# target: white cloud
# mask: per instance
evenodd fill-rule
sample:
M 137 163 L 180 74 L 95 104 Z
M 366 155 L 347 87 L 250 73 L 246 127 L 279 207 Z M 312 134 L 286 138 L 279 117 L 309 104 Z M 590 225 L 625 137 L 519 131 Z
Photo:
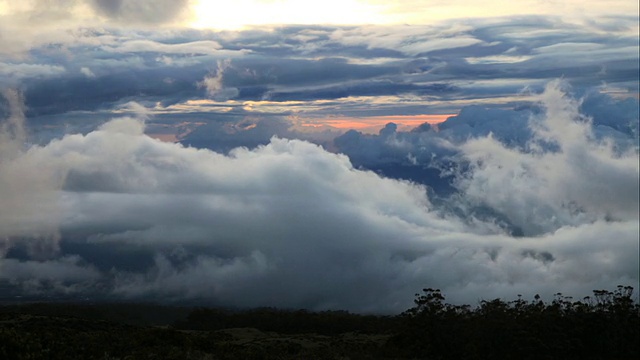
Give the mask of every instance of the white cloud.
M 200 82 L 197 85 L 206 89 L 207 95 L 217 101 L 225 101 L 234 98 L 239 94 L 239 90 L 237 88 L 229 87 L 225 87 L 223 83 L 224 75 L 225 70 L 229 68 L 231 64 L 229 60 L 221 61 L 217 61 L 217 68 L 215 73 L 209 74 Z
M 397 50 L 409 55 L 415 55 L 438 50 L 451 49 L 484 43 L 468 34 L 470 27 L 465 24 L 446 24 L 446 26 L 362 26 L 355 28 L 339 29 L 334 31 L 330 36 L 331 40 L 347 46 L 359 45 L 368 47 L 369 49 L 380 48 Z
M 529 297 L 538 292 L 548 298 L 558 290 L 568 295 L 587 295 L 593 289 L 638 283 L 638 196 L 637 152 L 619 154 L 592 138 L 576 112 L 576 103 L 564 96 L 557 86 L 550 86 L 540 98 L 548 111 L 539 121 L 538 138 L 556 143 L 557 152 L 541 147 L 531 154 L 507 148 L 490 138 L 472 140 L 461 146 L 473 170 L 459 185 L 464 202 L 488 204 L 525 229 L 525 237 L 513 238 L 489 219 L 484 220 L 455 215 L 429 200 L 424 187 L 356 169 L 345 155 L 332 154 L 309 142 L 273 138 L 269 144 L 253 149 L 239 148 L 226 155 L 158 141 L 143 135 L 141 119 L 119 118 L 86 135 L 68 135 L 45 146 L 18 153 L 0 168 L 3 181 L 15 181 L 9 191 L 11 203 L 22 204 L 24 209 L 10 235 L 33 239 L 34 229 L 48 229 L 55 219 L 71 249 L 77 241 L 99 253 L 101 265 L 86 252 L 51 253 L 47 263 L 1 259 L 2 277 L 35 292 L 39 283 L 26 280 L 27 267 L 30 279 L 48 278 L 42 273 L 59 261 L 55 277 L 62 288 L 89 289 L 95 280 L 108 285 L 108 294 L 132 299 L 199 299 L 222 305 L 299 307 L 367 311 L 401 311 L 411 306 L 412 293 L 426 286 L 441 288 L 450 300 L 474 304 L 478 296 L 510 298 L 519 293 Z M 39 217 L 28 206 L 55 206 L 60 218 Z M 54 198 L 30 198 L 40 187 L 58 189 Z M 117 265 L 126 255 L 145 267 L 135 270 Z M 54 179 L 44 184 L 16 181 L 34 177 Z M 5 248 L 21 244 L 4 242 Z M 66 269 L 78 267 L 78 273 Z
M 86 67 L 82 67 L 80 70 L 80 72 L 88 78 L 95 78 L 96 76 L 91 70 L 90 68 Z
M 619 155 L 610 141 L 598 141 L 593 134 L 589 120 L 580 115 L 577 101 L 566 98 L 559 82 L 551 82 L 540 98 L 546 110 L 544 116 L 533 124 L 533 138 L 529 144 L 529 151 L 508 148 L 492 137 L 471 140 L 462 146 L 462 152 L 471 163 L 472 171 L 469 177 L 462 179 L 458 185 L 465 193 L 465 199 L 488 205 L 504 214 L 515 224 L 531 235 L 548 232 L 567 225 L 578 225 L 608 218 L 616 220 L 631 221 L 638 218 L 639 176 L 637 149 L 630 149 Z
M 58 75 L 64 73 L 65 71 L 64 67 L 55 65 L 41 64 L 13 63 L 8 63 L 0 62 L 0 80 L 5 86 L 8 82 L 14 84 L 24 79 L 39 77 L 48 77 Z
M 0 0 L 0 54 L 22 57 L 33 47 L 45 44 L 53 44 L 74 41 L 74 33 L 79 29 L 98 28 L 102 26 L 126 28 L 131 27 L 145 28 L 166 25 L 175 25 L 186 19 L 190 14 L 190 0 L 50 0 L 45 2 L 36 0 L 14 1 Z
M 126 41 L 116 47 L 109 48 L 107 49 L 116 52 L 132 53 L 139 52 L 155 52 L 169 54 L 185 54 L 189 55 L 204 54 L 214 54 L 222 47 L 216 41 L 198 41 L 176 44 L 166 44 L 154 41 L 137 39 L 139 40 L 134 40 Z
M 42 291 L 53 281 L 56 291 L 92 291 L 99 282 L 108 294 L 130 298 L 201 299 L 226 305 L 334 308 L 364 311 L 400 311 L 410 306 L 412 293 L 426 286 L 441 288 L 450 299 L 473 304 L 478 296 L 511 298 L 516 294 L 587 294 L 593 289 L 638 283 L 638 178 L 637 117 L 593 126 L 578 112 L 578 103 L 568 98 L 555 83 L 538 98 L 546 110 L 524 129 L 525 118 L 505 115 L 505 110 L 469 108 L 457 118 L 461 127 L 403 137 L 391 129 L 371 143 L 351 143 L 362 154 L 381 162 L 392 162 L 395 156 L 417 167 L 430 164 L 426 159 L 462 152 L 462 156 L 445 160 L 470 163 L 468 172 L 457 173 L 457 193 L 444 204 L 428 198 L 424 187 L 356 169 L 346 156 L 333 154 L 308 142 L 275 138 L 265 146 L 253 149 L 239 148 L 226 155 L 156 141 L 144 135 L 145 110 L 131 103 L 135 117 L 117 118 L 84 135 L 72 134 L 42 146 L 28 146 L 20 95 L 10 91 L 4 94 L 10 115 L 0 132 L 0 279 L 30 291 Z M 24 84 L 30 91 L 39 87 L 33 78 L 50 78 L 78 68 L 69 78 L 101 76 L 107 87 L 51 87 L 78 94 L 97 88 L 96 107 L 137 96 L 175 97 L 170 102 L 196 96 L 189 92 L 205 70 L 184 55 L 205 54 L 199 60 L 254 53 L 236 62 L 238 73 L 254 74 L 231 85 L 230 62 L 222 62 L 198 84 L 217 102 L 239 97 L 239 88 L 266 94 L 329 89 L 343 81 L 307 76 L 303 62 L 339 54 L 346 62 L 359 63 L 373 72 L 365 78 L 396 85 L 441 83 L 459 85 L 448 95 L 414 93 L 394 95 L 397 88 L 391 85 L 381 96 L 355 96 L 295 103 L 277 100 L 253 104 L 273 112 L 298 111 L 326 115 L 405 110 L 411 103 L 416 114 L 445 100 L 449 109 L 462 103 L 498 102 L 498 90 L 467 79 L 490 77 L 496 86 L 534 85 L 551 73 L 575 70 L 574 78 L 587 84 L 607 79 L 637 95 L 637 68 L 637 38 L 636 3 L 594 4 L 550 2 L 556 8 L 526 6 L 515 12 L 555 13 L 564 6 L 617 15 L 611 19 L 595 18 L 584 26 L 562 22 L 559 18 L 535 18 L 450 21 L 434 26 L 368 26 L 214 33 L 155 29 L 161 24 L 177 24 L 188 14 L 189 1 L 48 1 L 0 2 L 0 84 Z M 426 10 L 436 14 L 459 9 L 462 3 L 406 1 L 393 4 L 416 14 L 413 23 L 424 24 Z M 140 86 L 153 77 L 176 79 L 175 93 L 169 94 Z M 502 221 L 522 230 L 523 237 L 511 237 Z M 439 50 L 439 59 L 415 59 L 415 55 Z M 238 112 L 243 98 L 221 110 Z M 483 4 L 477 8 L 495 16 L 496 7 Z M 121 265 L 124 257 L 139 265 L 134 269 Z M 607 69 L 594 77 L 585 75 L 591 69 Z M 377 65 L 389 66 L 387 73 L 373 71 Z M 620 115 L 603 106 L 608 119 Z M 497 10 L 509 15 L 514 3 Z M 153 28 L 153 32 L 133 31 L 130 27 Z M 160 63 L 175 66 L 170 69 L 153 69 Z M 627 114 L 630 103 L 615 109 Z M 509 96 L 504 102 L 523 99 Z M 448 17 L 465 14 L 454 11 Z

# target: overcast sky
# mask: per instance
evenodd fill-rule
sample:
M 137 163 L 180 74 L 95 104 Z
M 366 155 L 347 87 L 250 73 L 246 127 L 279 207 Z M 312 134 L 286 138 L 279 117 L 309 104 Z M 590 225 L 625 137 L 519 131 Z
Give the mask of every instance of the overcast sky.
M 638 287 L 639 181 L 639 22 L 637 1 L 334 1 L 244 0 L 232 1 L 35 0 L 19 2 L 0 0 L 0 299 L 28 296 L 199 303 L 226 306 L 267 306 L 394 313 L 411 307 L 413 294 L 425 287 L 440 288 L 450 301 L 475 305 L 481 299 L 531 297 L 537 293 L 548 299 L 558 292 L 578 297 L 622 284 Z

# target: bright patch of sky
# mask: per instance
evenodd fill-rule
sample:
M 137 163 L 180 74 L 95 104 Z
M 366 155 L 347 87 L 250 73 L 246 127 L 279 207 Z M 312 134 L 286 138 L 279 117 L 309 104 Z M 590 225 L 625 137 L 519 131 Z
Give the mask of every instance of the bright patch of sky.
M 372 0 L 241 0 L 226 2 L 210 0 L 198 0 L 192 6 L 192 17 L 188 24 L 200 28 L 235 29 L 257 25 L 290 24 L 331 24 L 352 25 L 375 24 L 427 24 L 451 19 L 468 18 L 485 18 L 527 15 L 550 15 L 573 19 L 586 19 L 594 16 L 603 17 L 610 15 L 631 14 L 638 14 L 638 5 L 636 1 L 619 0 L 607 1 L 579 1 L 533 0 L 513 1 L 497 0 L 479 1 L 457 0 L 416 0 L 394 1 Z

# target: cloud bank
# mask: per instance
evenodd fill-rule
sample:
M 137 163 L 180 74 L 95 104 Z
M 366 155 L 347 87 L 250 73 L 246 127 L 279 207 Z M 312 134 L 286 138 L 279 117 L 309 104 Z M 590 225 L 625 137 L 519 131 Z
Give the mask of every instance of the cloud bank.
M 507 18 L 485 13 L 463 15 L 496 7 L 478 7 L 460 2 L 367 2 L 376 11 L 388 10 L 413 25 L 301 25 L 265 26 L 229 31 L 176 27 L 188 20 L 197 2 L 204 11 L 209 3 L 189 1 L 61 0 L 13 2 L 0 0 L 0 90 L 0 111 L 0 300 L 56 298 L 187 302 L 229 306 L 268 306 L 396 312 L 411 306 L 411 294 L 425 286 L 441 288 L 452 301 L 475 303 L 478 297 L 550 296 L 557 291 L 577 296 L 620 284 L 638 286 L 638 77 L 638 23 L 637 6 L 624 1 L 586 6 L 576 1 L 500 7 Z M 250 8 L 219 4 L 214 15 L 233 21 L 231 10 Z M 423 16 L 450 11 L 442 21 L 418 21 L 407 13 Z M 434 118 L 448 119 L 436 126 L 424 124 L 405 132 L 407 125 Z M 560 15 L 557 10 L 580 7 L 579 16 Z M 373 133 L 346 130 L 357 125 Z M 380 129 L 382 119 L 398 119 Z
M 0 174 L 12 204 L 24 206 L 21 216 L 3 216 L 2 257 L 0 261 L 0 280 L 11 294 L 52 294 L 140 300 L 189 301 L 228 306 L 267 306 L 385 312 L 399 312 L 411 306 L 411 294 L 425 286 L 440 288 L 452 301 L 475 304 L 480 294 L 489 298 L 539 294 L 549 297 L 558 290 L 570 295 L 585 295 L 594 289 L 638 283 L 638 146 L 620 147 L 615 137 L 597 136 L 593 121 L 580 114 L 580 103 L 566 94 L 562 83 L 553 82 L 537 98 L 537 110 L 523 121 L 529 135 L 522 143 L 508 143 L 486 133 L 465 140 L 425 129 L 410 134 L 447 161 L 427 162 L 420 152 L 406 153 L 416 145 L 388 126 L 374 141 L 383 139 L 411 164 L 437 167 L 450 181 L 451 192 L 430 194 L 428 184 L 390 178 L 355 166 L 347 155 L 333 153 L 306 141 L 276 138 L 257 148 L 237 148 L 225 154 L 157 141 L 145 135 L 142 116 L 117 118 L 86 134 L 71 134 L 43 145 L 20 149 L 0 163 Z M 10 122 L 17 123 L 21 113 L 14 105 Z M 3 143 L 16 143 L 16 134 L 4 135 Z M 60 217 L 43 217 L 29 205 Z M 473 112 L 460 117 L 469 127 Z M 14 213 L 3 203 L 5 214 Z M 40 191 L 48 196 L 32 197 Z
M 207 98 L 216 106 L 199 106 L 195 111 L 219 114 L 222 109 L 231 114 L 262 117 L 294 115 L 312 124 L 333 117 L 362 117 L 400 115 L 453 114 L 468 105 L 511 107 L 530 100 L 517 95 L 525 89 L 539 92 L 550 79 L 566 78 L 579 92 L 602 85 L 631 97 L 638 93 L 638 57 L 637 18 L 621 16 L 614 18 L 616 27 L 604 29 L 598 24 L 576 24 L 552 17 L 524 16 L 520 18 L 483 19 L 465 19 L 426 25 L 400 26 L 289 26 L 238 31 L 214 31 L 177 28 L 145 29 L 115 25 L 75 24 L 69 28 L 53 28 L 30 38 L 28 30 L 2 30 L 0 52 L 0 85 L 24 89 L 28 117 L 58 115 L 60 121 L 76 110 L 96 112 L 116 108 L 123 103 L 137 101 L 155 109 L 158 114 L 175 110 L 170 106 L 186 106 L 190 102 Z M 0 26 L 9 26 L 16 16 L 1 15 Z M 24 51 L 11 51 L 20 46 Z

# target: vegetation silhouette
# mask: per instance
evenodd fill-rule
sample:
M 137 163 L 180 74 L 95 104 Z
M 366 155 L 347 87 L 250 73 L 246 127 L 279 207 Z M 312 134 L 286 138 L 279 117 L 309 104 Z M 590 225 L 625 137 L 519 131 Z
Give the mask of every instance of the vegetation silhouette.
M 444 296 L 436 289 L 423 289 L 423 294 L 416 294 L 415 307 L 400 315 L 406 319 L 404 328 L 390 340 L 390 344 L 398 350 L 398 354 L 406 356 L 433 359 L 630 359 L 639 356 L 640 306 L 632 300 L 633 287 L 619 285 L 615 291 L 595 290 L 593 298 L 588 296 L 576 302 L 558 292 L 550 303 L 544 303 L 537 294 L 532 302 L 520 298 L 507 302 L 499 299 L 483 300 L 477 308 L 472 309 L 467 305 L 458 306 L 446 304 Z
M 614 291 L 595 290 L 592 295 L 577 301 L 558 292 L 550 303 L 546 303 L 537 295 L 530 302 L 519 296 L 515 301 L 483 300 L 476 307 L 448 304 L 439 289 L 426 288 L 414 298 L 415 306 L 396 316 L 359 315 L 343 311 L 312 312 L 304 310 L 291 311 L 271 308 L 244 310 L 172 307 L 149 304 L 41 304 L 7 305 L 0 307 L 0 359 L 344 359 L 636 359 L 640 353 L 640 306 L 633 298 L 633 287 L 619 285 Z

